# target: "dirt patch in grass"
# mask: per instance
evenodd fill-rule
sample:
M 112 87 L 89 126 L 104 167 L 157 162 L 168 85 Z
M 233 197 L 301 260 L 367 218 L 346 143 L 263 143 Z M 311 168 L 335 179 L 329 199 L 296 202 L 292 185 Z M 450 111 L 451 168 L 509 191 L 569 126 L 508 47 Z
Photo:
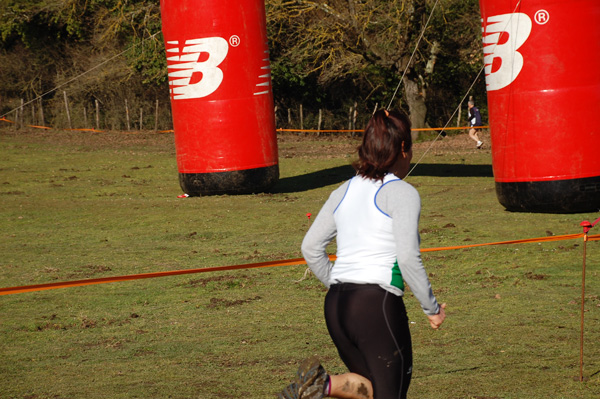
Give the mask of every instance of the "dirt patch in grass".
M 210 303 L 206 306 L 210 308 L 233 307 L 253 302 L 254 301 L 262 299 L 262 297 L 257 295 L 253 297 L 245 299 L 231 300 L 220 298 L 210 298 Z
M 195 279 L 191 280 L 184 284 L 180 284 L 180 286 L 197 287 L 206 287 L 212 283 L 230 284 L 245 278 L 245 276 L 227 275 L 219 275 L 215 276 L 204 278 Z
M 526 274 L 525 272 L 525 277 L 532 280 L 543 280 L 549 277 L 547 276 L 549 275 L 541 274 L 536 274 L 531 272 L 527 272 Z

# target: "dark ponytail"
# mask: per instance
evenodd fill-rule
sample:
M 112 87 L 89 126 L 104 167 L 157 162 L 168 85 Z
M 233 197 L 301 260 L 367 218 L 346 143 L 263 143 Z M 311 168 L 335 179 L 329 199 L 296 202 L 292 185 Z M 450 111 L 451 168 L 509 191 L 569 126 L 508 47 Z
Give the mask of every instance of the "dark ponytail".
M 407 116 L 401 112 L 395 111 L 379 110 L 373 116 L 366 126 L 363 136 L 363 140 L 358 149 L 358 160 L 352 164 L 356 170 L 358 175 L 373 179 L 382 180 L 389 170 L 394 164 L 402 151 L 407 152 L 411 149 L 412 145 L 411 130 L 411 123 Z

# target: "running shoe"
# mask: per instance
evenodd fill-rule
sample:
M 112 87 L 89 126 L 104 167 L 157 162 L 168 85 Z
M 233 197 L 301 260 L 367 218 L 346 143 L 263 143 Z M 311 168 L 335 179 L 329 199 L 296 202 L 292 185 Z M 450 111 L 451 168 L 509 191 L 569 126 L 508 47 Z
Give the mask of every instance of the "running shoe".
M 278 399 L 299 399 L 299 391 L 298 386 L 295 381 L 289 385 L 280 393 L 277 396 Z
M 296 375 L 295 381 L 286 387 L 282 392 L 277 395 L 278 399 L 322 399 L 324 396 L 324 386 L 327 380 L 327 374 L 324 369 L 316 358 L 312 357 L 304 360 L 300 365 Z
M 324 386 L 327 379 L 327 374 L 316 357 L 312 357 L 304 360 L 301 364 L 297 372 L 296 378 L 296 382 L 299 388 L 299 399 L 322 399 L 323 397 Z

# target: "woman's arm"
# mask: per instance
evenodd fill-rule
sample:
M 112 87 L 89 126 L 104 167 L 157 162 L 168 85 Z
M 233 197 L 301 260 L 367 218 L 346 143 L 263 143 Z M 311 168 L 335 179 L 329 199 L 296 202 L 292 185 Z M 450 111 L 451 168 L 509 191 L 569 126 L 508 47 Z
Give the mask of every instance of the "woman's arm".
M 308 265 L 317 278 L 328 288 L 330 284 L 329 280 L 330 272 L 333 265 L 328 256 L 326 249 L 337 233 L 334 217 L 334 211 L 342 200 L 347 188 L 349 182 L 346 182 L 332 193 L 321 209 L 304 238 L 301 248 L 304 257 Z
M 434 295 L 425 269 L 422 262 L 420 252 L 420 239 L 418 230 L 421 205 L 420 197 L 416 189 L 406 182 L 400 181 L 394 181 L 389 183 L 381 190 L 377 200 L 380 207 L 392 218 L 393 230 L 396 243 L 396 251 L 397 259 L 404 281 L 410 286 L 411 290 L 420 303 L 425 313 L 429 316 L 440 314 L 440 308 Z

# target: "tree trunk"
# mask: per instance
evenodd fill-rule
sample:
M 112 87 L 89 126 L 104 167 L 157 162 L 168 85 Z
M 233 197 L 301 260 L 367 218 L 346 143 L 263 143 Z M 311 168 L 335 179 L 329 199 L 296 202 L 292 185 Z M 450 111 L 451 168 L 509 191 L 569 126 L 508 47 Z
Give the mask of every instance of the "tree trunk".
M 424 88 L 419 85 L 419 83 L 409 79 L 405 76 L 403 80 L 405 95 L 409 110 L 409 116 L 413 129 L 418 129 L 427 127 L 425 121 L 427 109 L 425 102 L 426 97 Z M 412 134 L 413 141 L 417 139 L 419 135 L 419 131 L 413 131 Z

